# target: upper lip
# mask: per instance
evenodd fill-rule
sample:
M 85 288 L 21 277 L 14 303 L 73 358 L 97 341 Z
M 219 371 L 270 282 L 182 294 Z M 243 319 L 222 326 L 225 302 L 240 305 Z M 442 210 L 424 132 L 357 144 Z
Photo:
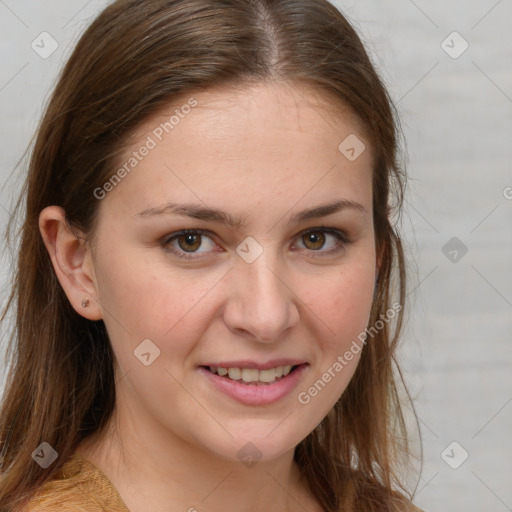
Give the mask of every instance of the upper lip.
M 245 360 L 213 362 L 200 366 L 209 366 L 217 368 L 219 367 L 224 368 L 242 368 L 264 370 L 270 369 L 282 366 L 289 366 L 287 365 L 295 366 L 303 364 L 307 362 L 297 359 L 284 358 L 280 359 L 277 359 L 265 362 L 257 362 L 249 360 Z

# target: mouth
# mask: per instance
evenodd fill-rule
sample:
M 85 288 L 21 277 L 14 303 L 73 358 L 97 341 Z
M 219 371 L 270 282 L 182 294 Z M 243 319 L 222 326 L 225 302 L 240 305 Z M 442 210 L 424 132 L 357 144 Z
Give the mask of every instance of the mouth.
M 204 376 L 204 382 L 217 392 L 239 403 L 249 406 L 268 406 L 279 402 L 292 394 L 293 392 L 305 378 L 310 365 L 299 361 L 283 360 L 263 365 L 247 362 L 230 363 L 225 366 L 202 365 L 198 367 L 199 374 Z M 288 364 L 292 362 L 300 364 Z
M 232 381 L 237 381 L 249 385 L 268 385 L 280 381 L 295 371 L 301 366 L 305 366 L 305 363 L 296 365 L 283 365 L 265 369 L 249 368 L 241 367 L 201 366 L 213 374 Z

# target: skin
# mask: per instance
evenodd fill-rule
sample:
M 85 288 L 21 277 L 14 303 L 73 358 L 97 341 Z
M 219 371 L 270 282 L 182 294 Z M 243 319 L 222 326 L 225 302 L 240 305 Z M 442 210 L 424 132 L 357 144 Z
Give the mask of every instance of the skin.
M 116 409 L 107 431 L 86 441 L 77 450 L 107 474 L 132 512 L 180 510 L 251 512 L 297 510 L 297 502 L 310 512 L 321 510 L 293 460 L 294 448 L 319 424 L 346 388 L 359 360 L 359 353 L 306 406 L 298 401 L 298 392 L 307 391 L 367 327 L 377 267 L 372 212 L 372 151 L 359 123 L 349 109 L 319 96 L 314 90 L 299 84 L 270 83 L 213 89 L 193 95 L 199 105 L 141 161 L 135 169 L 100 202 L 96 229 L 88 243 L 77 237 L 66 227 L 64 211 L 53 205 L 40 214 L 40 229 L 59 279 L 73 307 L 86 318 L 104 320 L 116 358 Z M 197 367 L 210 361 L 246 359 L 261 362 L 289 356 L 309 363 L 296 389 L 277 403 L 261 406 L 245 406 L 215 390 Z M 170 202 L 205 204 L 240 217 L 244 224 L 238 227 L 171 214 L 140 217 L 138 213 Z M 290 224 L 289 219 L 299 211 L 342 199 L 360 204 L 365 212 L 351 207 L 331 215 Z M 169 247 L 187 255 L 185 242 L 162 245 L 161 240 L 184 229 L 202 229 L 211 232 L 211 238 L 200 236 L 190 260 L 178 257 Z M 139 128 L 126 155 L 139 148 L 155 128 L 175 111 L 175 102 Z M 368 148 L 351 163 L 337 148 L 349 134 L 356 134 Z M 144 366 L 133 354 L 143 339 L 151 339 L 161 354 L 150 366 Z M 242 259 L 235 250 L 249 235 L 259 243 L 264 252 L 251 264 Z M 249 441 L 261 451 L 261 459 L 252 468 L 240 463 L 236 453 Z M 351 242 L 345 244 L 329 233 L 317 232 L 318 241 L 301 235 L 304 230 L 325 226 L 344 231 Z M 85 297 L 91 301 L 87 309 L 80 304 Z

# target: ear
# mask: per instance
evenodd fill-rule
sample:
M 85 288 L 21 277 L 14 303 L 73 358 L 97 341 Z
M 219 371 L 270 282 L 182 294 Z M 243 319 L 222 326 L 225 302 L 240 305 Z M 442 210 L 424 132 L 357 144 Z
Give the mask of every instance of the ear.
M 90 246 L 80 234 L 74 234 L 67 223 L 65 212 L 62 208 L 55 206 L 50 206 L 41 211 L 39 218 L 39 228 L 46 247 L 48 251 L 57 277 L 65 293 L 76 312 L 90 320 L 98 320 L 104 318 L 98 299 L 98 292 Z

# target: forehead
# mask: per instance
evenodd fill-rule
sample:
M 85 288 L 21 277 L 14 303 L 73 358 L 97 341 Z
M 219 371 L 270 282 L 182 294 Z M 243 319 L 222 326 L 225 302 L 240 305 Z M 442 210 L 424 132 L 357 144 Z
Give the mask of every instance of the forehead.
M 226 149 L 227 138 L 235 143 L 243 141 L 249 147 L 251 140 L 267 140 L 268 146 L 286 144 L 286 138 L 275 140 L 275 136 L 283 132 L 302 132 L 310 138 L 312 143 L 324 142 L 326 146 L 338 145 L 338 139 L 349 132 L 364 138 L 371 153 L 368 138 L 362 122 L 347 103 L 326 92 L 302 82 L 274 82 L 243 83 L 245 82 L 227 84 L 200 91 L 183 94 L 169 103 L 139 126 L 130 137 L 130 142 L 135 146 L 149 134 L 155 139 L 156 144 L 161 145 L 179 141 L 186 142 L 194 132 L 206 142 L 221 142 Z M 195 149 L 201 150 L 201 145 Z
M 184 95 L 163 108 L 140 126 L 131 139 L 129 147 L 118 163 L 119 168 L 129 162 L 135 164 L 123 181 L 108 197 L 109 202 L 121 195 L 127 213 L 135 205 L 141 209 L 184 196 L 192 200 L 218 204 L 219 197 L 229 198 L 232 205 L 240 202 L 257 207 L 271 196 L 276 200 L 299 200 L 307 195 L 313 200 L 316 195 L 325 195 L 325 191 L 342 187 L 349 195 L 371 196 L 372 151 L 359 120 L 347 106 L 306 85 L 296 84 L 272 83 L 229 86 Z M 342 151 L 345 140 L 362 142 L 366 148 L 357 159 L 351 161 Z

